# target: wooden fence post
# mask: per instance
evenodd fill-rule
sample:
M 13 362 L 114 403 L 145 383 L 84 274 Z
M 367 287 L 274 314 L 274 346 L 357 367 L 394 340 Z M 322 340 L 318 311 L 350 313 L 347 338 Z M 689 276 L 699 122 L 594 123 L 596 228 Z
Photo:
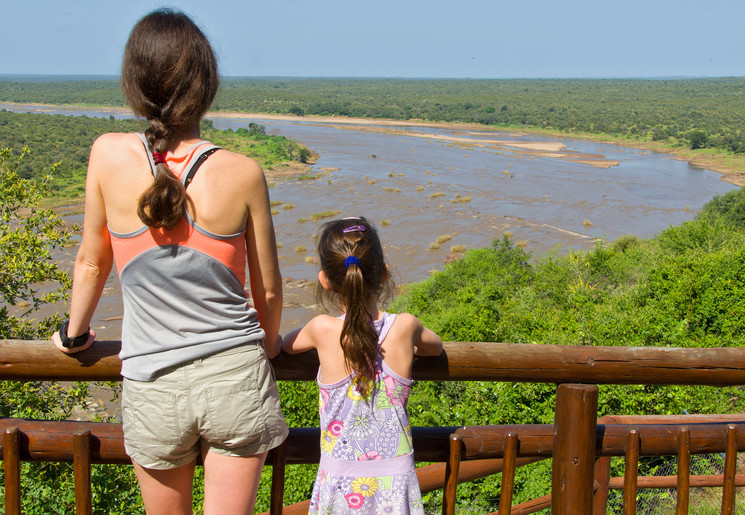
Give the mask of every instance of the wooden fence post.
M 284 498 L 284 491 L 287 445 L 287 439 L 285 439 L 282 444 L 272 450 L 272 475 L 271 488 L 270 511 L 270 515 L 279 515 L 283 512 Z
M 640 437 L 639 433 L 636 429 L 632 429 L 628 432 L 626 447 L 623 497 L 624 515 L 636 515 L 636 503 L 638 480 L 638 467 L 640 448 Z
M 690 474 L 690 431 L 689 427 L 685 426 L 678 431 L 678 451 L 677 488 L 676 515 L 687 515 L 689 506 Z
M 91 460 L 90 441 L 91 433 L 89 429 L 76 431 L 73 435 L 73 463 L 75 487 L 76 507 L 76 515 L 91 515 L 92 511 L 91 478 Z
M 20 432 L 18 427 L 8 427 L 3 436 L 3 452 L 5 479 L 5 513 L 8 515 L 21 515 L 21 510 L 20 463 L 21 465 L 20 452 Z
M 594 473 L 595 490 L 593 500 L 593 515 L 605 515 L 607 512 L 607 505 L 609 490 L 611 458 L 604 456 L 597 459 L 595 464 Z
M 460 436 L 454 433 L 449 436 L 449 455 L 446 467 L 445 476 L 445 482 L 443 490 L 443 494 L 442 515 L 455 515 L 455 509 L 458 480 L 458 474 L 461 460 L 462 450 L 462 441 Z
M 504 462 L 504 467 L 502 473 L 502 483 L 500 496 L 499 515 L 507 515 L 511 513 L 513 492 L 514 488 L 514 480 L 516 464 L 516 458 L 518 447 L 518 434 L 511 432 L 506 435 L 505 441 Z
M 552 515 L 577 514 L 591 514 L 594 488 L 594 470 L 596 441 L 598 385 L 570 384 L 560 384 L 557 391 L 554 431 L 552 476 Z
M 724 477 L 723 482 L 722 507 L 721 511 L 722 515 L 730 515 L 734 513 L 735 503 L 735 479 L 737 471 L 737 446 L 738 432 L 737 427 L 733 424 L 729 424 L 727 429 L 726 438 L 726 447 Z

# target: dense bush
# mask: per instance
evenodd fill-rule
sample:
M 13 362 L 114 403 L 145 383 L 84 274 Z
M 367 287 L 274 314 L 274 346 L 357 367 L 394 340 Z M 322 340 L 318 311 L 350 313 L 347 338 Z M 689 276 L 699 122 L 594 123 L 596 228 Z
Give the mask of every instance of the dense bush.
M 506 239 L 493 241 L 492 247 L 468 251 L 464 257 L 422 282 L 406 286 L 392 309 L 413 312 L 447 341 L 534 343 L 539 344 L 704 347 L 743 346 L 745 339 L 745 229 L 739 221 L 742 191 L 713 199 L 696 220 L 668 229 L 649 241 L 626 236 L 613 243 L 599 242 L 594 250 L 532 257 Z M 423 382 L 415 385 L 409 406 L 413 425 L 440 425 L 534 423 L 553 422 L 555 386 L 539 384 L 505 383 L 443 383 Z M 599 414 L 664 414 L 741 412 L 745 398 L 741 389 L 705 387 L 618 385 L 600 387 Z M 550 486 L 550 465 L 543 463 L 521 469 L 516 477 L 516 503 L 548 493 Z M 477 506 L 484 511 L 497 510 L 499 477 L 491 477 L 459 489 L 462 505 Z M 440 495 L 431 493 L 426 500 L 434 510 Z

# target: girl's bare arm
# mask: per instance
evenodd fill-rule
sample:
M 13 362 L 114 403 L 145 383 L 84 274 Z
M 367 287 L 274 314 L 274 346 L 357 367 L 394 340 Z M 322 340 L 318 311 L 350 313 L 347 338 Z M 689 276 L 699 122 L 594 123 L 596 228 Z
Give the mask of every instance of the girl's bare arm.
M 443 349 L 442 339 L 433 331 L 423 326 L 417 318 L 418 326 L 415 332 L 415 340 L 414 344 L 415 350 L 415 355 L 422 356 L 437 356 L 441 354 Z

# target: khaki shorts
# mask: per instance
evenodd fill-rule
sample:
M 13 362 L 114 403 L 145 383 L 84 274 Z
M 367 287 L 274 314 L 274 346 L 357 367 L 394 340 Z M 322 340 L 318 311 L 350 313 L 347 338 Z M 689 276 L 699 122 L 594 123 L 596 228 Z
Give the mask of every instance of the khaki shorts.
M 279 445 L 287 436 L 288 430 L 279 405 L 279 397 L 272 368 L 260 344 L 248 344 L 179 365 L 152 381 L 123 380 L 122 412 L 125 450 L 133 461 L 145 468 L 160 469 L 174 468 L 194 461 L 201 450 L 229 456 L 248 456 L 262 453 Z

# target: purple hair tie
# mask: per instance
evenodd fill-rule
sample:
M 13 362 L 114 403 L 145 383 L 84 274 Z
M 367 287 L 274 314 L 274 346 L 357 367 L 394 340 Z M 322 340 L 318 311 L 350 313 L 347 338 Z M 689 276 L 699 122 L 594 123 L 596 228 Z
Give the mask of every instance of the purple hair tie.
M 355 265 L 359 265 L 359 259 L 355 256 L 350 255 L 346 258 L 344 263 L 346 268 L 348 269 L 350 265 L 354 264 Z
M 366 230 L 365 226 L 361 225 L 353 225 L 343 229 L 342 233 L 357 232 L 363 232 Z

